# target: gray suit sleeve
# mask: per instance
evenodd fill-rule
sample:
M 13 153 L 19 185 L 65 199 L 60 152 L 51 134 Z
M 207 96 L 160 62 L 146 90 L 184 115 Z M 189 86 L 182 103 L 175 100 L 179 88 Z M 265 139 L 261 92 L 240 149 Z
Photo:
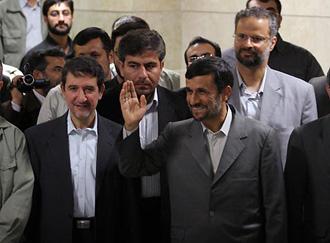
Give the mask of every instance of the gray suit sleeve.
M 161 135 L 154 141 L 150 144 L 145 147 L 144 151 L 141 147 L 139 135 L 139 130 L 137 130 L 123 140 L 118 142 L 120 159 L 119 168 L 122 174 L 128 177 L 138 177 L 148 175 L 152 175 L 158 173 L 163 165 L 166 158 L 167 150 L 167 143 L 169 136 L 171 128 L 170 129 L 171 123 L 169 123 L 165 128 Z
M 266 139 L 262 153 L 261 162 L 261 179 L 265 219 L 265 242 L 270 243 L 287 242 L 287 224 L 286 205 L 284 185 L 282 165 L 278 148 L 278 140 L 275 134 L 274 130 L 271 129 Z
M 317 112 L 317 108 L 315 94 L 314 90 L 312 85 L 308 85 L 307 91 L 305 95 L 304 103 L 303 112 L 301 119 L 301 124 L 305 124 L 317 119 L 318 117 Z

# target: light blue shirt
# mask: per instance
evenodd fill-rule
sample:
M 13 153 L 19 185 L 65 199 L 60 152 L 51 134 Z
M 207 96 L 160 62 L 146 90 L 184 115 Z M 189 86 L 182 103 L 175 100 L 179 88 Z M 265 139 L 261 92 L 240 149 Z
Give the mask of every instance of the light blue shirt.
M 266 69 L 258 91 L 250 91 L 244 82 L 236 67 L 236 69 L 240 91 L 240 99 L 242 106 L 242 111 L 245 116 L 258 120 L 260 120 L 260 117 L 262 100 L 267 72 L 267 69 Z
M 94 124 L 92 128 L 76 129 L 71 119 L 71 115 L 69 110 L 67 121 L 67 124 L 69 140 L 70 163 L 72 176 L 74 205 L 74 217 L 95 217 L 95 196 L 96 174 L 97 146 L 98 135 L 97 128 L 97 113 L 95 116 Z
M 147 105 L 147 111 L 142 119 L 139 124 L 139 132 L 141 147 L 143 148 L 154 140 L 158 138 L 158 98 L 157 89 L 155 89 L 153 100 Z M 141 180 L 142 185 L 141 192 L 144 198 L 160 196 L 160 174 L 158 173 L 151 176 L 143 176 Z
M 212 164 L 213 170 L 215 174 L 219 165 L 222 154 L 226 143 L 232 120 L 232 113 L 231 109 L 227 106 L 227 114 L 223 124 L 218 132 L 214 132 L 210 130 L 201 123 L 202 124 L 203 132 L 206 135 L 208 143 L 209 152 Z
M 43 38 L 42 36 L 42 32 L 41 27 L 42 29 L 41 17 L 42 13 L 40 1 L 38 0 L 36 6 L 32 7 L 28 5 L 27 0 L 19 0 L 19 3 L 23 13 L 25 15 L 26 21 L 26 48 L 26 52 L 32 48 L 33 47 L 42 42 Z

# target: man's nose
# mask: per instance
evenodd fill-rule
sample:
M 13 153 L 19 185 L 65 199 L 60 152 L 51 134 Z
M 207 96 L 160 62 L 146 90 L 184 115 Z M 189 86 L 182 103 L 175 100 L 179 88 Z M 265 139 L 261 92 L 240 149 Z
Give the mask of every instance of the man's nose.
M 87 100 L 85 92 L 83 89 L 79 89 L 77 96 L 79 102 L 81 102 L 81 103 L 86 101 Z
M 143 66 L 142 65 L 139 71 L 139 79 L 144 79 L 148 77 L 147 71 L 145 67 Z

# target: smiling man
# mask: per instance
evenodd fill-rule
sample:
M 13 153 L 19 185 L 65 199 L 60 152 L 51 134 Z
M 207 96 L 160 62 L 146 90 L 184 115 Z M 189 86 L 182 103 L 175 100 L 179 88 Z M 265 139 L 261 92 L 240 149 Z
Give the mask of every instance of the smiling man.
M 46 0 L 43 5 L 42 9 L 43 17 L 48 29 L 48 34 L 46 38 L 39 44 L 35 46 L 25 55 L 20 64 L 20 69 L 24 72 L 26 64 L 30 56 L 34 51 L 47 49 L 51 47 L 57 47 L 61 49 L 65 53 L 67 58 L 73 58 L 73 47 L 71 38 L 69 36 L 70 31 L 72 26 L 74 7 L 73 1 L 69 0 Z
M 162 170 L 167 179 L 170 203 L 171 227 L 171 242 L 201 243 L 228 242 L 237 243 L 241 242 L 270 243 L 286 242 L 286 215 L 283 177 L 275 133 L 273 129 L 249 118 L 245 118 L 236 113 L 235 109 L 227 104 L 233 85 L 233 77 L 227 65 L 222 59 L 215 57 L 206 57 L 197 60 L 188 66 L 186 74 L 187 100 L 194 119 L 169 123 L 157 140 L 146 146 L 142 146 L 139 137 L 140 128 L 139 124 L 147 109 L 147 98 L 143 95 L 138 98 L 131 80 L 125 83 L 120 96 L 121 106 L 125 120 L 124 131 L 125 138 L 119 146 L 121 172 L 127 176 L 132 176 L 150 175 Z
M 122 216 L 118 209 L 123 202 L 120 198 L 121 179 L 116 164 L 116 155 L 113 144 L 120 131 L 120 126 L 98 115 L 95 110 L 104 90 L 104 74 L 101 66 L 93 59 L 89 57 L 76 57 L 66 63 L 63 70 L 61 88 L 69 110 L 61 117 L 32 128 L 26 131 L 26 135 L 30 154 L 31 162 L 36 179 L 31 216 L 28 231 L 32 238 L 30 242 L 95 243 L 97 238 L 98 242 L 108 242 L 102 237 L 109 232 L 115 232 L 111 237 L 114 242 L 118 242 L 116 234 L 120 234 L 120 221 Z M 111 190 L 106 192 L 102 189 L 105 178 L 106 170 Z M 105 208 L 101 209 L 102 199 L 107 194 L 112 200 Z M 111 218 L 106 221 L 113 226 L 103 230 L 105 217 L 110 214 Z

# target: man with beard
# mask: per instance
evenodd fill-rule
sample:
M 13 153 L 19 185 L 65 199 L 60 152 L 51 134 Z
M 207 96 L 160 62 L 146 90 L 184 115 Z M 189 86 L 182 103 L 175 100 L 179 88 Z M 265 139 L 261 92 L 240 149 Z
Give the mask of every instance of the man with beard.
M 39 44 L 34 47 L 25 55 L 20 64 L 20 70 L 24 72 L 26 67 L 27 61 L 32 52 L 39 50 L 43 50 L 52 47 L 58 47 L 66 54 L 66 58 L 73 58 L 73 48 L 72 41 L 69 35 L 72 25 L 73 16 L 74 8 L 73 1 L 69 0 L 46 0 L 43 5 L 42 10 L 44 21 L 47 25 L 48 30 L 48 34 L 46 38 Z
M 235 19 L 235 34 L 234 47 L 236 55 L 236 67 L 234 71 L 234 83 L 233 94 L 228 102 L 234 105 L 239 112 L 246 116 L 259 120 L 275 129 L 279 136 L 281 152 L 281 156 L 283 167 L 285 162 L 287 146 L 290 135 L 293 129 L 301 125 L 309 122 L 317 118 L 317 113 L 316 102 L 313 87 L 309 84 L 295 77 L 274 70 L 267 66 L 269 55 L 276 43 L 277 25 L 276 17 L 265 9 L 253 7 L 238 12 Z
M 23 131 L 27 128 L 36 124 L 41 105 L 44 101 L 49 89 L 60 83 L 62 71 L 65 61 L 64 57 L 65 55 L 62 51 L 56 48 L 46 49 L 47 50 L 33 52 L 28 60 L 29 64 L 26 70 L 24 78 L 20 75 L 13 78 L 10 88 L 11 99 L 1 104 L 4 118 L 15 125 Z M 29 78 L 33 78 L 38 85 L 23 85 L 23 80 Z
M 301 79 L 307 82 L 312 78 L 322 76 L 324 75 L 323 71 L 320 65 L 314 56 L 307 50 L 299 46 L 293 44 L 282 39 L 281 35 L 277 32 L 277 41 L 274 47 L 269 56 L 268 65 L 274 69 L 288 74 Z M 279 30 L 282 20 L 281 9 L 282 11 L 282 5 L 280 0 L 246 0 L 246 8 L 256 7 L 260 7 L 272 12 L 276 17 Z M 235 65 L 236 58 L 235 57 L 235 51 L 231 48 L 224 51 L 223 57 L 226 61 L 232 65 Z
M 128 136 L 119 144 L 120 162 L 119 166 L 122 173 L 127 176 L 138 176 L 154 174 L 163 169 L 168 181 L 171 221 L 171 242 L 196 243 L 203 243 L 226 242 L 237 243 L 241 242 L 270 243 L 286 242 L 286 214 L 283 175 L 275 131 L 262 123 L 242 116 L 236 113 L 235 109 L 227 103 L 232 91 L 233 77 L 227 64 L 221 59 L 217 57 L 205 57 L 197 60 L 187 67 L 186 78 L 187 100 L 194 119 L 169 123 L 157 140 L 146 146 L 141 146 L 139 136 L 139 123 L 147 110 L 147 96 L 142 95 L 138 100 L 134 83 L 128 80 L 123 86 L 120 96 L 121 107 L 125 121 L 123 134 Z

